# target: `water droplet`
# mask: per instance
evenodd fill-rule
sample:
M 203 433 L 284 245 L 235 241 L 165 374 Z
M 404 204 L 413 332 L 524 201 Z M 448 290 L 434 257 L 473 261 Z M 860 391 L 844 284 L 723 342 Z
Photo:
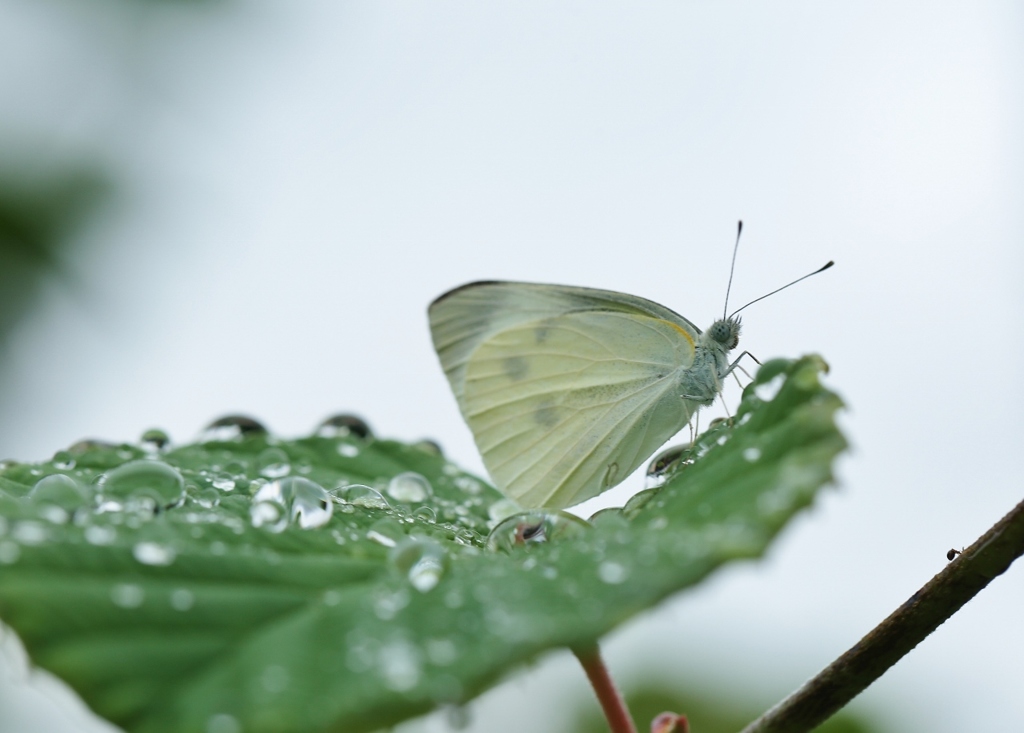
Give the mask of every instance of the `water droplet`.
M 638 511 L 660 493 L 660 489 L 652 488 L 643 490 L 630 497 L 623 507 L 623 514 L 629 518 L 634 517 Z
M 423 476 L 414 472 L 403 472 L 392 477 L 385 492 L 392 498 L 403 503 L 420 503 L 432 496 L 433 492 L 430 482 Z
M 58 525 L 64 524 L 70 519 L 70 514 L 64 509 L 58 506 L 45 504 L 39 507 L 39 516 L 49 522 Z
M 0 542 L 0 564 L 8 565 L 14 563 L 19 559 L 21 550 L 18 544 L 8 540 Z
M 350 443 L 340 443 L 337 447 L 337 452 L 342 456 L 351 458 L 357 456 L 360 451 L 358 447 Z
M 49 537 L 50 531 L 43 523 L 26 520 L 17 522 L 11 531 L 11 537 L 19 543 L 23 545 L 27 545 L 31 546 L 43 544 Z
M 142 587 L 136 584 L 122 583 L 114 586 L 111 591 L 111 599 L 115 605 L 127 609 L 132 609 L 140 607 L 144 600 L 144 591 Z
M 90 497 L 90 490 L 72 477 L 62 474 L 51 474 L 40 479 L 33 487 L 29 493 L 29 498 L 37 503 L 48 503 L 67 510 L 74 510 L 87 504 Z
M 282 532 L 287 527 L 288 521 L 287 512 L 283 504 L 273 501 L 258 501 L 252 503 L 250 510 L 250 518 L 252 526 L 256 528 L 263 528 L 274 533 Z
M 601 581 L 608 584 L 621 584 L 629 577 L 629 568 L 621 563 L 610 561 L 603 561 L 598 567 L 598 576 Z
M 604 488 L 615 486 L 619 471 L 619 467 L 618 463 L 614 462 L 607 466 L 603 480 Z
M 211 483 L 213 487 L 221 491 L 226 492 L 233 491 L 236 486 L 236 482 L 232 479 L 227 477 L 219 477 L 214 479 L 213 479 Z
M 389 561 L 410 583 L 418 591 L 425 593 L 437 586 L 445 571 L 447 556 L 443 547 L 435 541 L 426 538 L 412 537 L 399 541 L 389 553 Z
M 324 604 L 328 606 L 335 606 L 339 604 L 343 597 L 340 591 L 331 589 L 324 592 L 322 599 Z
M 102 488 L 104 498 L 122 499 L 136 497 L 143 500 L 150 499 L 165 507 L 172 506 L 182 501 L 185 493 L 183 477 L 174 467 L 160 461 L 143 459 L 129 462 L 111 470 L 103 479 Z
M 342 487 L 331 492 L 332 496 L 337 498 L 346 503 L 367 508 L 382 509 L 386 509 L 390 506 L 386 499 L 377 491 L 369 486 L 358 484 L 354 484 L 348 486 Z
M 308 529 L 322 526 L 328 522 L 333 512 L 333 503 L 327 493 L 321 486 L 310 480 L 302 477 L 287 477 L 267 484 L 260 488 L 253 498 L 253 511 L 257 504 L 275 504 L 286 509 L 285 518 L 294 522 L 304 529 Z
M 383 518 L 374 522 L 368 529 L 366 533 L 367 538 L 380 544 L 386 547 L 393 548 L 406 537 L 405 533 L 401 525 L 395 520 L 388 518 Z
M 521 513 L 523 510 L 518 503 L 511 499 L 507 498 L 502 498 L 489 505 L 488 510 L 488 515 L 490 520 L 488 524 L 492 527 L 511 516 Z
M 468 476 L 458 476 L 453 480 L 453 484 L 458 488 L 471 495 L 477 495 L 481 493 L 482 487 L 480 483 L 474 479 Z
M 269 665 L 264 670 L 260 677 L 262 686 L 267 692 L 274 693 L 279 693 L 285 690 L 290 684 L 290 675 L 287 669 L 280 665 Z
M 623 513 L 623 509 L 616 507 L 610 507 L 599 510 L 589 517 L 588 521 L 596 527 L 622 528 L 628 525 L 628 521 Z
M 98 450 L 112 450 L 118 448 L 117 444 L 106 441 L 95 439 L 83 439 L 73 444 L 67 449 L 70 454 L 79 455 Z
M 436 512 L 431 506 L 421 506 L 413 511 L 412 516 L 415 520 L 431 523 L 436 523 Z
M 89 544 L 100 546 L 105 546 L 113 544 L 117 537 L 117 533 L 114 527 L 107 525 L 88 525 L 84 531 L 84 537 Z
M 69 451 L 59 451 L 52 457 L 52 462 L 55 468 L 62 470 L 70 470 L 74 468 L 77 462 Z
M 785 374 L 777 374 L 770 380 L 755 387 L 754 391 L 757 398 L 765 402 L 769 402 L 775 398 L 783 385 L 785 381 Z
M 415 449 L 430 455 L 439 456 L 443 455 L 442 447 L 436 441 L 428 439 L 423 439 L 411 445 Z
M 221 498 L 219 492 L 213 489 L 204 489 L 196 491 L 193 497 L 194 501 L 200 506 L 207 509 L 212 509 L 218 506 Z
M 645 487 L 652 488 L 663 485 L 671 475 L 680 468 L 690 463 L 691 444 L 687 443 L 668 448 L 659 453 L 649 464 L 646 472 Z
M 158 429 L 151 429 L 144 432 L 140 438 L 140 442 L 143 448 L 152 451 L 161 451 L 170 445 L 170 439 L 168 435 L 165 431 Z
M 189 610 L 193 607 L 195 600 L 194 594 L 190 590 L 183 588 L 178 588 L 171 593 L 170 600 L 171 607 L 175 610 L 184 612 Z
M 225 713 L 220 713 L 212 716 L 207 720 L 205 733 L 242 733 L 242 727 L 238 720 L 233 716 Z
M 364 439 L 372 437 L 372 431 L 366 422 L 357 416 L 346 414 L 337 414 L 326 419 L 317 427 L 316 436 L 332 438 L 352 436 Z
M 578 537 L 591 528 L 585 520 L 566 512 L 554 512 L 542 510 L 532 510 L 509 517 L 494 527 L 487 539 L 487 548 L 493 551 L 513 552 L 538 544 L 558 542 Z
M 288 455 L 280 448 L 272 447 L 266 449 L 260 453 L 257 459 L 257 465 L 260 475 L 273 479 L 284 477 L 290 473 L 291 467 Z
M 756 447 L 748 447 L 742 451 L 743 458 L 749 462 L 756 462 L 761 456 L 761 450 Z
M 139 542 L 133 546 L 133 555 L 137 561 L 143 564 L 155 566 L 166 566 L 173 563 L 177 554 L 173 547 L 153 542 Z
M 199 442 L 235 442 L 247 437 L 266 434 L 267 430 L 260 422 L 247 416 L 237 415 L 228 415 L 213 421 L 204 429 L 199 438 Z
M 382 646 L 379 651 L 377 660 L 379 673 L 386 687 L 397 692 L 404 692 L 412 689 L 418 685 L 421 677 L 421 656 L 417 647 L 404 640 L 396 640 Z

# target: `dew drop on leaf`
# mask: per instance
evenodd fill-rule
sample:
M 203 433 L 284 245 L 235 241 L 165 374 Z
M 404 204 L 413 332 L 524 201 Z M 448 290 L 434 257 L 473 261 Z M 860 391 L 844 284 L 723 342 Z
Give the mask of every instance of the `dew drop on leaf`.
M 266 434 L 267 430 L 263 424 L 256 420 L 247 416 L 239 415 L 228 415 L 215 420 L 208 425 L 204 429 L 199 438 L 199 442 L 235 442 L 247 437 Z
M 372 431 L 366 422 L 357 416 L 348 414 L 339 414 L 330 417 L 323 421 L 316 430 L 316 436 L 331 438 L 354 436 L 358 438 L 365 439 L 372 437 Z
M 386 491 L 389 497 L 401 503 L 421 503 L 433 495 L 433 490 L 429 481 L 419 473 L 410 471 L 399 473 L 390 479 Z
M 137 561 L 143 564 L 155 566 L 166 566 L 173 563 L 177 554 L 173 547 L 154 542 L 147 542 L 136 543 L 133 548 L 133 555 Z
M 272 447 L 266 449 L 260 453 L 257 459 L 257 465 L 260 475 L 272 479 L 282 478 L 290 473 L 291 469 L 288 455 L 280 448 Z
M 349 504 L 366 508 L 386 509 L 390 506 L 386 499 L 377 491 L 371 487 L 360 484 L 353 484 L 336 489 L 331 492 L 331 496 Z
M 447 557 L 445 550 L 439 543 L 426 538 L 412 537 L 400 541 L 389 552 L 389 563 L 418 591 L 425 593 L 436 587 L 445 572 Z
M 67 510 L 73 510 L 83 506 L 88 503 L 90 496 L 90 489 L 71 477 L 63 474 L 51 474 L 40 479 L 29 492 L 29 498 L 35 502 L 51 504 Z
M 105 498 L 126 499 L 131 497 L 150 498 L 164 506 L 174 505 L 183 499 L 185 491 L 183 477 L 174 467 L 160 461 L 142 459 L 129 462 L 115 468 L 105 475 L 102 484 L 102 491 Z
M 591 528 L 585 520 L 567 512 L 557 511 L 535 510 L 514 515 L 501 522 L 492 530 L 487 539 L 487 548 L 493 551 L 516 552 L 542 543 L 554 543 L 578 537 Z

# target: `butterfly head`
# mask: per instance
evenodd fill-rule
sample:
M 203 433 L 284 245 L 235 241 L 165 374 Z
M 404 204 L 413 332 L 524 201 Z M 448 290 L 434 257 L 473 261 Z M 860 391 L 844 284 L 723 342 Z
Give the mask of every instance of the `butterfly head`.
M 741 319 L 734 316 L 732 316 L 715 321 L 707 332 L 707 336 L 712 343 L 718 345 L 726 351 L 731 351 L 737 347 L 741 330 Z

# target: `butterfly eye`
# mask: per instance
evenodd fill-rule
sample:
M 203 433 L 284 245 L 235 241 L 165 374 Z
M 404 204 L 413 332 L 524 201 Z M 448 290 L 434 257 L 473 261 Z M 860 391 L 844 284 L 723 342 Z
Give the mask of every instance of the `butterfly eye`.
M 709 330 L 709 334 L 711 339 L 725 346 L 727 350 L 733 350 L 738 344 L 740 327 L 738 321 L 729 319 L 716 321 Z

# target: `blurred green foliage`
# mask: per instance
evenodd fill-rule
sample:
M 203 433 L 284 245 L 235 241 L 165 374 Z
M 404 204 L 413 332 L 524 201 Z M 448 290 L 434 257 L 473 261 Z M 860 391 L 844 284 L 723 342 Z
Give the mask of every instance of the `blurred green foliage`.
M 641 685 L 633 689 L 626 697 L 639 731 L 647 731 L 651 720 L 660 713 L 670 711 L 687 715 L 693 733 L 736 733 L 765 711 L 748 691 L 740 690 L 727 698 L 720 692 L 713 697 L 668 682 Z M 857 716 L 842 712 L 815 729 L 817 733 L 881 733 L 881 729 Z M 607 733 L 607 724 L 596 703 L 588 703 L 578 714 L 576 723 L 570 728 L 571 733 Z
M 3 350 L 10 332 L 32 307 L 46 278 L 55 276 L 68 281 L 66 250 L 76 241 L 76 236 L 87 217 L 105 199 L 109 189 L 107 182 L 94 168 L 68 168 L 42 176 L 32 175 L 32 171 L 14 169 L 0 174 L 0 354 Z

